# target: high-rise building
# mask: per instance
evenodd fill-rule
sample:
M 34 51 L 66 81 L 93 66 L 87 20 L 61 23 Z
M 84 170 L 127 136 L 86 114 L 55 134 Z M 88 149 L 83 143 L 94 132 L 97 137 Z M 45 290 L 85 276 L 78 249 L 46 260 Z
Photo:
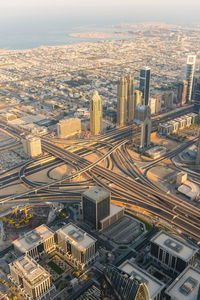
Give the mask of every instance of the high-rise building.
M 151 69 L 149 67 L 145 67 L 140 70 L 140 80 L 139 89 L 142 93 L 143 99 L 143 105 L 147 105 L 149 104 L 150 90 L 150 83 L 151 73 Z
M 92 224 L 98 230 L 101 226 L 100 221 L 104 219 L 110 215 L 110 200 L 111 196 L 110 192 L 98 186 L 95 187 L 87 190 L 83 193 L 82 198 L 83 219 L 88 222 Z
M 62 254 L 67 256 L 67 257 L 75 266 L 83 268 L 89 264 L 90 262 L 94 261 L 96 254 L 96 244 L 97 240 L 90 235 L 74 224 L 72 223 L 68 223 L 63 227 L 57 230 L 56 234 L 57 236 L 58 243 L 58 247 L 60 251 Z
M 136 103 L 135 98 L 134 81 L 133 77 L 129 74 L 129 75 L 121 77 L 118 85 L 117 98 L 117 124 L 120 126 L 124 126 L 133 122 L 134 118 Z
M 195 103 L 194 104 L 194 110 L 197 114 L 198 113 L 200 112 L 200 77 L 198 78 L 197 78 L 194 96 Z
M 105 267 L 104 272 L 104 274 L 106 282 L 108 282 L 108 287 L 111 291 L 112 296 L 114 292 L 115 298 L 116 299 L 123 300 L 121 299 L 131 300 L 135 299 L 136 300 L 150 300 L 150 297 L 146 282 L 145 283 L 142 277 L 140 280 L 139 276 L 134 277 L 133 275 L 116 267 L 116 266 L 109 264 Z M 160 298 L 155 298 L 158 299 Z
M 137 107 L 136 105 L 135 116 L 134 122 L 139 126 L 140 132 L 139 137 L 135 139 L 134 135 L 133 137 L 133 141 L 141 148 L 144 148 L 150 146 L 151 140 L 151 111 L 149 106 L 139 105 Z
M 188 83 L 186 80 L 182 80 L 178 85 L 177 94 L 177 102 L 181 104 L 182 105 L 184 105 L 186 102 L 187 91 Z
M 164 95 L 164 98 L 165 108 L 169 108 L 172 109 L 173 107 L 173 103 L 174 93 L 172 91 L 168 91 L 170 92 L 166 92 Z
M 40 137 L 35 136 L 31 135 L 28 136 L 27 135 L 25 139 L 23 139 L 23 144 L 24 152 L 29 156 L 32 158 L 36 157 L 42 154 L 41 141 Z
M 77 118 L 68 118 L 70 119 L 66 119 L 60 120 L 57 124 L 57 133 L 59 138 L 63 138 L 71 136 L 76 134 L 80 134 L 81 132 L 81 120 Z
M 195 55 L 188 55 L 187 59 L 186 74 L 186 81 L 188 82 L 187 91 L 186 102 L 190 102 L 191 100 L 192 95 L 193 81 L 195 67 L 196 57 Z
M 41 266 L 33 259 L 29 256 L 24 255 L 13 262 L 9 264 L 10 272 L 10 278 L 16 286 L 20 287 L 24 293 L 25 299 L 50 299 L 53 292 L 55 292 L 55 287 L 52 283 L 52 279 L 50 274 Z
M 102 100 L 97 91 L 95 91 L 92 98 L 91 97 L 90 104 L 90 130 L 92 134 L 97 135 L 101 133 L 102 131 Z
M 155 96 L 156 100 L 156 105 L 155 112 L 156 114 L 160 112 L 161 111 L 162 103 L 162 96 L 159 94 Z
M 142 92 L 138 90 L 135 90 L 134 94 L 135 100 L 136 105 L 141 105 L 142 103 Z

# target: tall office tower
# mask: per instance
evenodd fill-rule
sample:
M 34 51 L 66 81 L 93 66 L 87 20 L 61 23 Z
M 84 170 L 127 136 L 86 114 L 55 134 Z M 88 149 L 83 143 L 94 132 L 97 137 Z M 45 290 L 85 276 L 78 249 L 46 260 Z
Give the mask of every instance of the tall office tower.
M 186 80 L 182 80 L 178 85 L 177 94 L 177 102 L 181 104 L 182 105 L 184 105 L 186 102 L 187 91 L 188 83 Z
M 138 90 L 135 90 L 134 94 L 135 100 L 136 105 L 138 105 L 142 104 L 142 92 Z
M 195 100 L 194 107 L 194 111 L 199 114 L 200 110 L 200 76 L 197 80 L 196 85 L 194 98 Z
M 117 123 L 121 128 L 121 126 L 125 126 L 127 121 L 127 81 L 125 76 L 122 76 L 120 79 L 117 90 Z
M 41 141 L 41 139 L 39 137 L 31 135 L 27 136 L 26 137 L 22 142 L 23 144 L 24 152 L 29 156 L 32 158 L 36 157 L 42 154 Z
M 192 95 L 193 81 L 195 67 L 196 57 L 195 55 L 189 55 L 187 58 L 186 75 L 186 81 L 188 82 L 187 91 L 186 102 L 190 102 L 191 100 Z
M 123 300 L 121 299 L 131 300 L 135 299 L 136 300 L 140 300 L 161 299 L 156 296 L 155 298 L 150 298 L 149 290 L 148 289 L 147 284 L 150 283 L 141 276 L 142 275 L 134 274 L 135 273 L 131 274 L 128 273 L 129 269 L 125 270 L 125 271 L 120 269 L 113 265 L 109 264 L 104 269 L 105 284 L 108 290 L 108 294 L 110 300 L 113 295 L 115 295 L 115 299 Z
M 111 197 L 110 192 L 100 187 L 95 187 L 90 189 L 89 189 L 83 193 L 82 198 L 83 219 L 88 222 L 92 224 L 98 230 L 101 226 L 100 221 L 109 216 L 110 214 L 110 199 Z
M 101 98 L 98 93 L 99 92 L 95 91 L 93 96 L 90 102 L 90 132 L 91 130 L 92 134 L 97 135 L 102 132 L 102 102 Z
M 133 122 L 134 118 L 136 104 L 134 94 L 134 81 L 133 77 L 129 74 L 127 77 L 127 122 L 129 123 Z
M 149 146 L 151 142 L 151 111 L 149 106 L 141 105 L 137 105 L 139 106 L 136 106 L 134 122 L 139 125 L 140 131 L 139 139 L 138 139 L 133 136 L 133 141 L 135 138 L 135 143 L 141 148 L 145 148 Z
M 156 104 L 155 111 L 156 114 L 160 112 L 161 111 L 162 103 L 162 96 L 159 94 L 155 96 L 156 100 Z
M 173 102 L 174 94 L 171 90 L 170 92 L 167 92 L 164 94 L 165 108 L 173 108 Z
M 150 90 L 150 85 L 151 69 L 149 67 L 145 67 L 140 70 L 140 80 L 139 89 L 142 93 L 143 99 L 143 105 L 147 105 L 149 104 Z
M 133 77 L 130 75 L 126 75 L 128 76 L 123 76 L 121 77 L 118 85 L 117 98 L 117 124 L 120 126 L 124 126 L 129 123 L 133 122 L 134 118 L 135 108 L 136 104 L 135 100 L 134 81 Z
M 196 165 L 199 169 L 200 167 L 200 138 L 199 137 L 197 148 L 196 161 Z

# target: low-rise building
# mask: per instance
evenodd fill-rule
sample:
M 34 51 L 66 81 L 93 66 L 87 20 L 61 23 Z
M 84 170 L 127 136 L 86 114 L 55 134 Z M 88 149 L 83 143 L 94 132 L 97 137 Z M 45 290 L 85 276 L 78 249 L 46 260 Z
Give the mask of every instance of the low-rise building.
M 195 300 L 199 299 L 200 288 L 200 271 L 192 266 L 188 266 L 173 282 L 166 290 L 165 292 L 166 296 L 166 300 Z
M 24 294 L 26 298 L 30 300 L 32 299 L 36 299 L 40 300 L 45 299 L 50 299 L 50 296 L 55 290 L 50 274 L 34 260 L 29 256 L 24 255 L 13 262 L 9 264 L 10 270 L 10 278 L 13 282 Z
M 110 207 L 110 212 L 109 216 L 106 217 L 100 221 L 100 230 L 102 230 L 109 226 L 118 220 L 122 217 L 123 217 L 124 213 L 124 208 L 116 205 L 111 204 Z
M 74 224 L 73 223 L 69 223 L 63 227 L 58 230 L 57 231 L 58 250 L 64 255 L 76 266 L 83 268 L 95 260 L 95 259 L 97 252 L 96 244 L 97 240 L 87 233 Z
M 182 240 L 164 231 L 159 231 L 151 240 L 151 247 L 150 254 L 152 259 L 165 268 L 170 271 L 177 274 L 181 272 L 189 265 L 194 265 L 196 255 L 198 251 L 198 248 L 194 246 L 189 244 Z
M 49 253 L 55 250 L 56 246 L 54 236 L 54 232 L 49 228 L 45 225 L 44 224 L 27 233 L 22 237 L 17 239 L 13 242 L 15 253 L 19 256 L 25 254 L 29 255 L 35 259 L 40 259 L 41 255 Z
M 23 139 L 23 145 L 25 154 L 32 158 L 36 157 L 42 154 L 41 139 L 39 137 L 30 135 L 28 137 L 27 135 L 25 139 Z

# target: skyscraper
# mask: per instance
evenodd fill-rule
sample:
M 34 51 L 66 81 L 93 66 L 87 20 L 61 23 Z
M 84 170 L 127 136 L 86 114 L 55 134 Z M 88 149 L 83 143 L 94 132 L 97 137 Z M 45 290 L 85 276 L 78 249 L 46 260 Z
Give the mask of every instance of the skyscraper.
M 117 90 L 117 123 L 119 126 L 123 126 L 126 125 L 127 119 L 127 81 L 124 75 L 120 79 Z
M 190 102 L 191 101 L 192 93 L 193 81 L 195 65 L 196 60 L 196 56 L 194 55 L 188 55 L 187 59 L 186 74 L 186 79 L 188 83 L 187 90 L 186 102 Z
M 93 133 L 91 134 L 98 135 L 102 130 L 102 102 L 101 98 L 98 93 L 99 92 L 95 91 L 93 97 L 91 98 L 90 105 L 90 131 Z
M 135 113 L 135 117 L 134 122 L 139 125 L 138 126 L 140 129 L 140 133 L 138 136 L 138 137 L 133 136 L 133 141 L 141 148 L 145 148 L 151 145 L 151 111 L 149 106 L 142 105 L 138 105 L 136 108 Z
M 150 91 L 150 85 L 151 69 L 149 67 L 145 67 L 140 70 L 140 80 L 139 89 L 142 93 L 143 99 L 143 103 L 144 105 L 148 105 L 149 101 Z
M 186 102 L 187 91 L 188 83 L 186 80 L 182 80 L 178 85 L 177 96 L 177 102 L 181 104 L 182 105 L 184 105 Z
M 134 94 L 136 105 L 138 105 L 142 104 L 142 92 L 138 90 L 135 90 Z
M 119 126 L 123 126 L 129 123 L 133 122 L 134 118 L 135 108 L 136 105 L 134 91 L 135 93 L 134 86 L 134 80 L 132 76 L 130 75 L 126 75 L 128 76 L 122 76 L 120 79 L 118 86 L 117 108 L 117 123 Z

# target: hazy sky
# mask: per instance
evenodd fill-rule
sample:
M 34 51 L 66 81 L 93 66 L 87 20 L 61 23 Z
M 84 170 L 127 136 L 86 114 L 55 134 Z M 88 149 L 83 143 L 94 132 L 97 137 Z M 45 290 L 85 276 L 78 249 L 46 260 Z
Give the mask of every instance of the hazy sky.
M 120 17 L 123 21 L 127 18 L 131 19 L 131 15 L 145 16 L 145 17 L 149 15 L 149 19 L 156 20 L 160 18 L 168 19 L 173 18 L 175 21 L 177 15 L 177 20 L 181 19 L 186 19 L 186 17 L 189 13 L 189 22 L 194 18 L 194 22 L 200 22 L 199 12 L 200 10 L 200 0 L 126 0 L 0 0 L 0 18 L 6 19 L 28 17 L 43 16 L 44 18 L 50 16 L 61 16 L 72 18 L 81 17 L 90 17 L 93 19 L 103 17 L 108 18 L 109 16 L 116 17 Z

